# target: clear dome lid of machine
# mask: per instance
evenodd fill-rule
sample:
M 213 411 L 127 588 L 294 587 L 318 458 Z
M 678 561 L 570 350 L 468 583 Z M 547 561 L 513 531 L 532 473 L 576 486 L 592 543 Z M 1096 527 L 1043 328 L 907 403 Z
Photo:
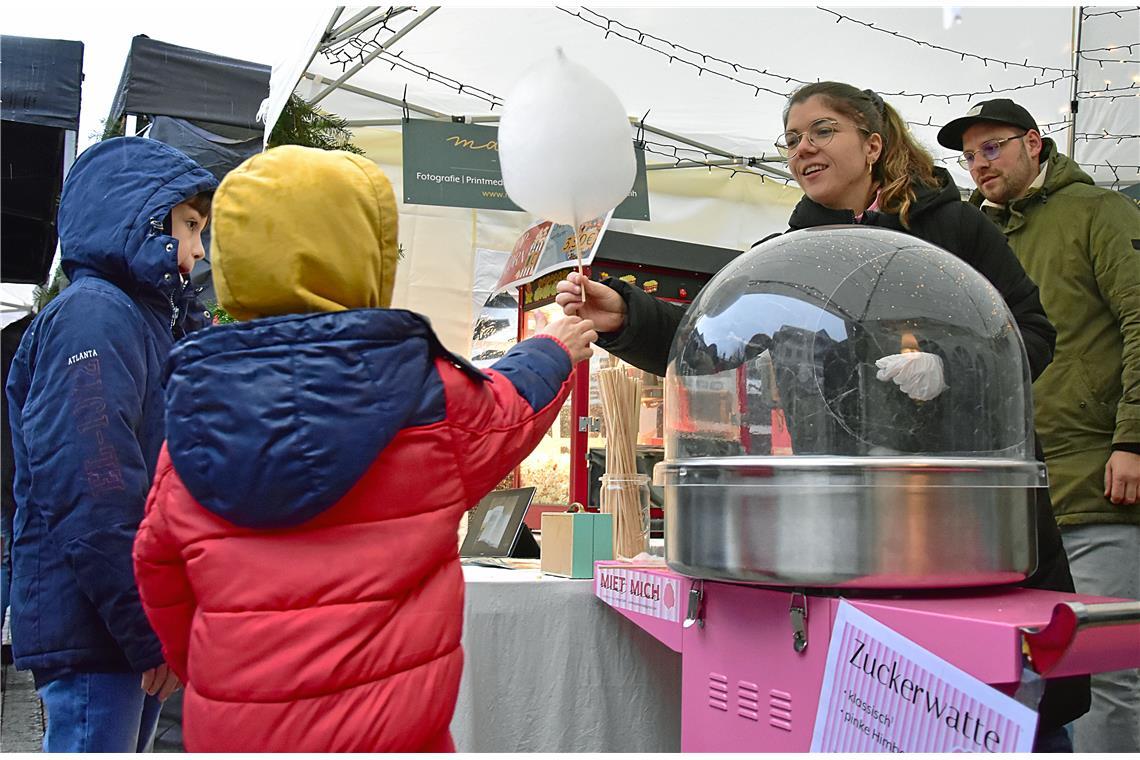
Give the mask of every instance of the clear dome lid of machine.
M 708 457 L 816 455 L 853 457 L 960 457 L 1029 460 L 1033 458 L 1030 376 L 1020 333 L 1000 294 L 984 277 L 952 254 L 914 237 L 893 231 L 856 227 L 828 227 L 785 234 L 738 257 L 706 286 L 683 319 L 673 344 L 666 381 L 667 415 L 666 461 Z

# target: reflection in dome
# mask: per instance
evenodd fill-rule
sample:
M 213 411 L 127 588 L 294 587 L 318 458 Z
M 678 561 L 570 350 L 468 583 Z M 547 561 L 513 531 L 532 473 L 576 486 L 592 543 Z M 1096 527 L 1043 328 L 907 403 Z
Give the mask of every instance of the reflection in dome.
M 692 305 L 677 334 L 671 356 L 667 387 L 672 435 L 667 441 L 667 458 L 772 454 L 882 456 L 926 454 L 1026 458 L 1031 406 L 1028 368 L 1019 332 L 999 293 L 980 274 L 956 257 L 918 239 L 895 232 L 862 228 L 824 228 L 786 234 L 738 258 L 715 278 Z M 931 399 L 914 398 L 889 379 L 880 379 L 879 359 L 901 355 L 904 365 L 917 357 L 940 367 L 944 389 Z

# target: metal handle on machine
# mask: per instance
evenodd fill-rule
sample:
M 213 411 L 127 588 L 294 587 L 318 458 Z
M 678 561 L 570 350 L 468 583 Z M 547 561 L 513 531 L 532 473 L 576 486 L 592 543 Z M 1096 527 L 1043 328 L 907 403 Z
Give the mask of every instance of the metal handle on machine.
M 1063 658 L 1079 632 L 1084 629 L 1140 623 L 1140 601 L 1086 604 L 1077 602 L 1063 602 L 1055 606 L 1049 624 L 1040 628 L 1022 628 L 1024 648 L 1038 673 L 1044 675 L 1051 671 Z
M 1140 601 L 1111 602 L 1092 604 L 1086 604 L 1078 602 L 1067 602 L 1063 604 L 1071 609 L 1075 617 L 1078 629 L 1084 628 L 1140 622 Z

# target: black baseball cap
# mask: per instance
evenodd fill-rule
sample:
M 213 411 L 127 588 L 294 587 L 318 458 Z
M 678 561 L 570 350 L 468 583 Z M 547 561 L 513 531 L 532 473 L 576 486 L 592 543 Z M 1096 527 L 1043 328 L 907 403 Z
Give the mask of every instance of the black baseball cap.
M 980 102 L 971 108 L 965 116 L 953 120 L 947 124 L 938 132 L 937 140 L 940 145 L 955 150 L 963 150 L 962 136 L 964 132 L 975 123 L 985 121 L 1009 124 L 1027 130 L 1039 131 L 1036 122 L 1026 109 L 1009 99 L 1002 98 Z

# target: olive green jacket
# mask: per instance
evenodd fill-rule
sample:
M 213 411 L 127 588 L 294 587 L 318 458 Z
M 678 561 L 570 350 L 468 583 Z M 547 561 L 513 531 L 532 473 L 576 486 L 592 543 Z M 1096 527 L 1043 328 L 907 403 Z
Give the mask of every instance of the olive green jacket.
M 1050 162 L 1043 186 L 1000 209 L 987 206 L 982 209 L 1000 226 L 1027 273 L 1038 285 L 1044 309 L 1058 332 L 1053 362 L 1034 383 L 1037 430 L 1045 450 L 1053 504 L 1058 523 L 1063 526 L 1102 523 L 1140 524 L 1140 505 L 1113 505 L 1104 495 L 1104 467 L 1114 446 L 1140 452 L 1140 303 L 1140 208 L 1122 193 L 1094 186 L 1092 179 L 1073 161 L 1057 152 L 1054 142 L 1045 138 L 1041 158 Z M 981 206 L 982 196 L 975 190 L 970 202 Z

